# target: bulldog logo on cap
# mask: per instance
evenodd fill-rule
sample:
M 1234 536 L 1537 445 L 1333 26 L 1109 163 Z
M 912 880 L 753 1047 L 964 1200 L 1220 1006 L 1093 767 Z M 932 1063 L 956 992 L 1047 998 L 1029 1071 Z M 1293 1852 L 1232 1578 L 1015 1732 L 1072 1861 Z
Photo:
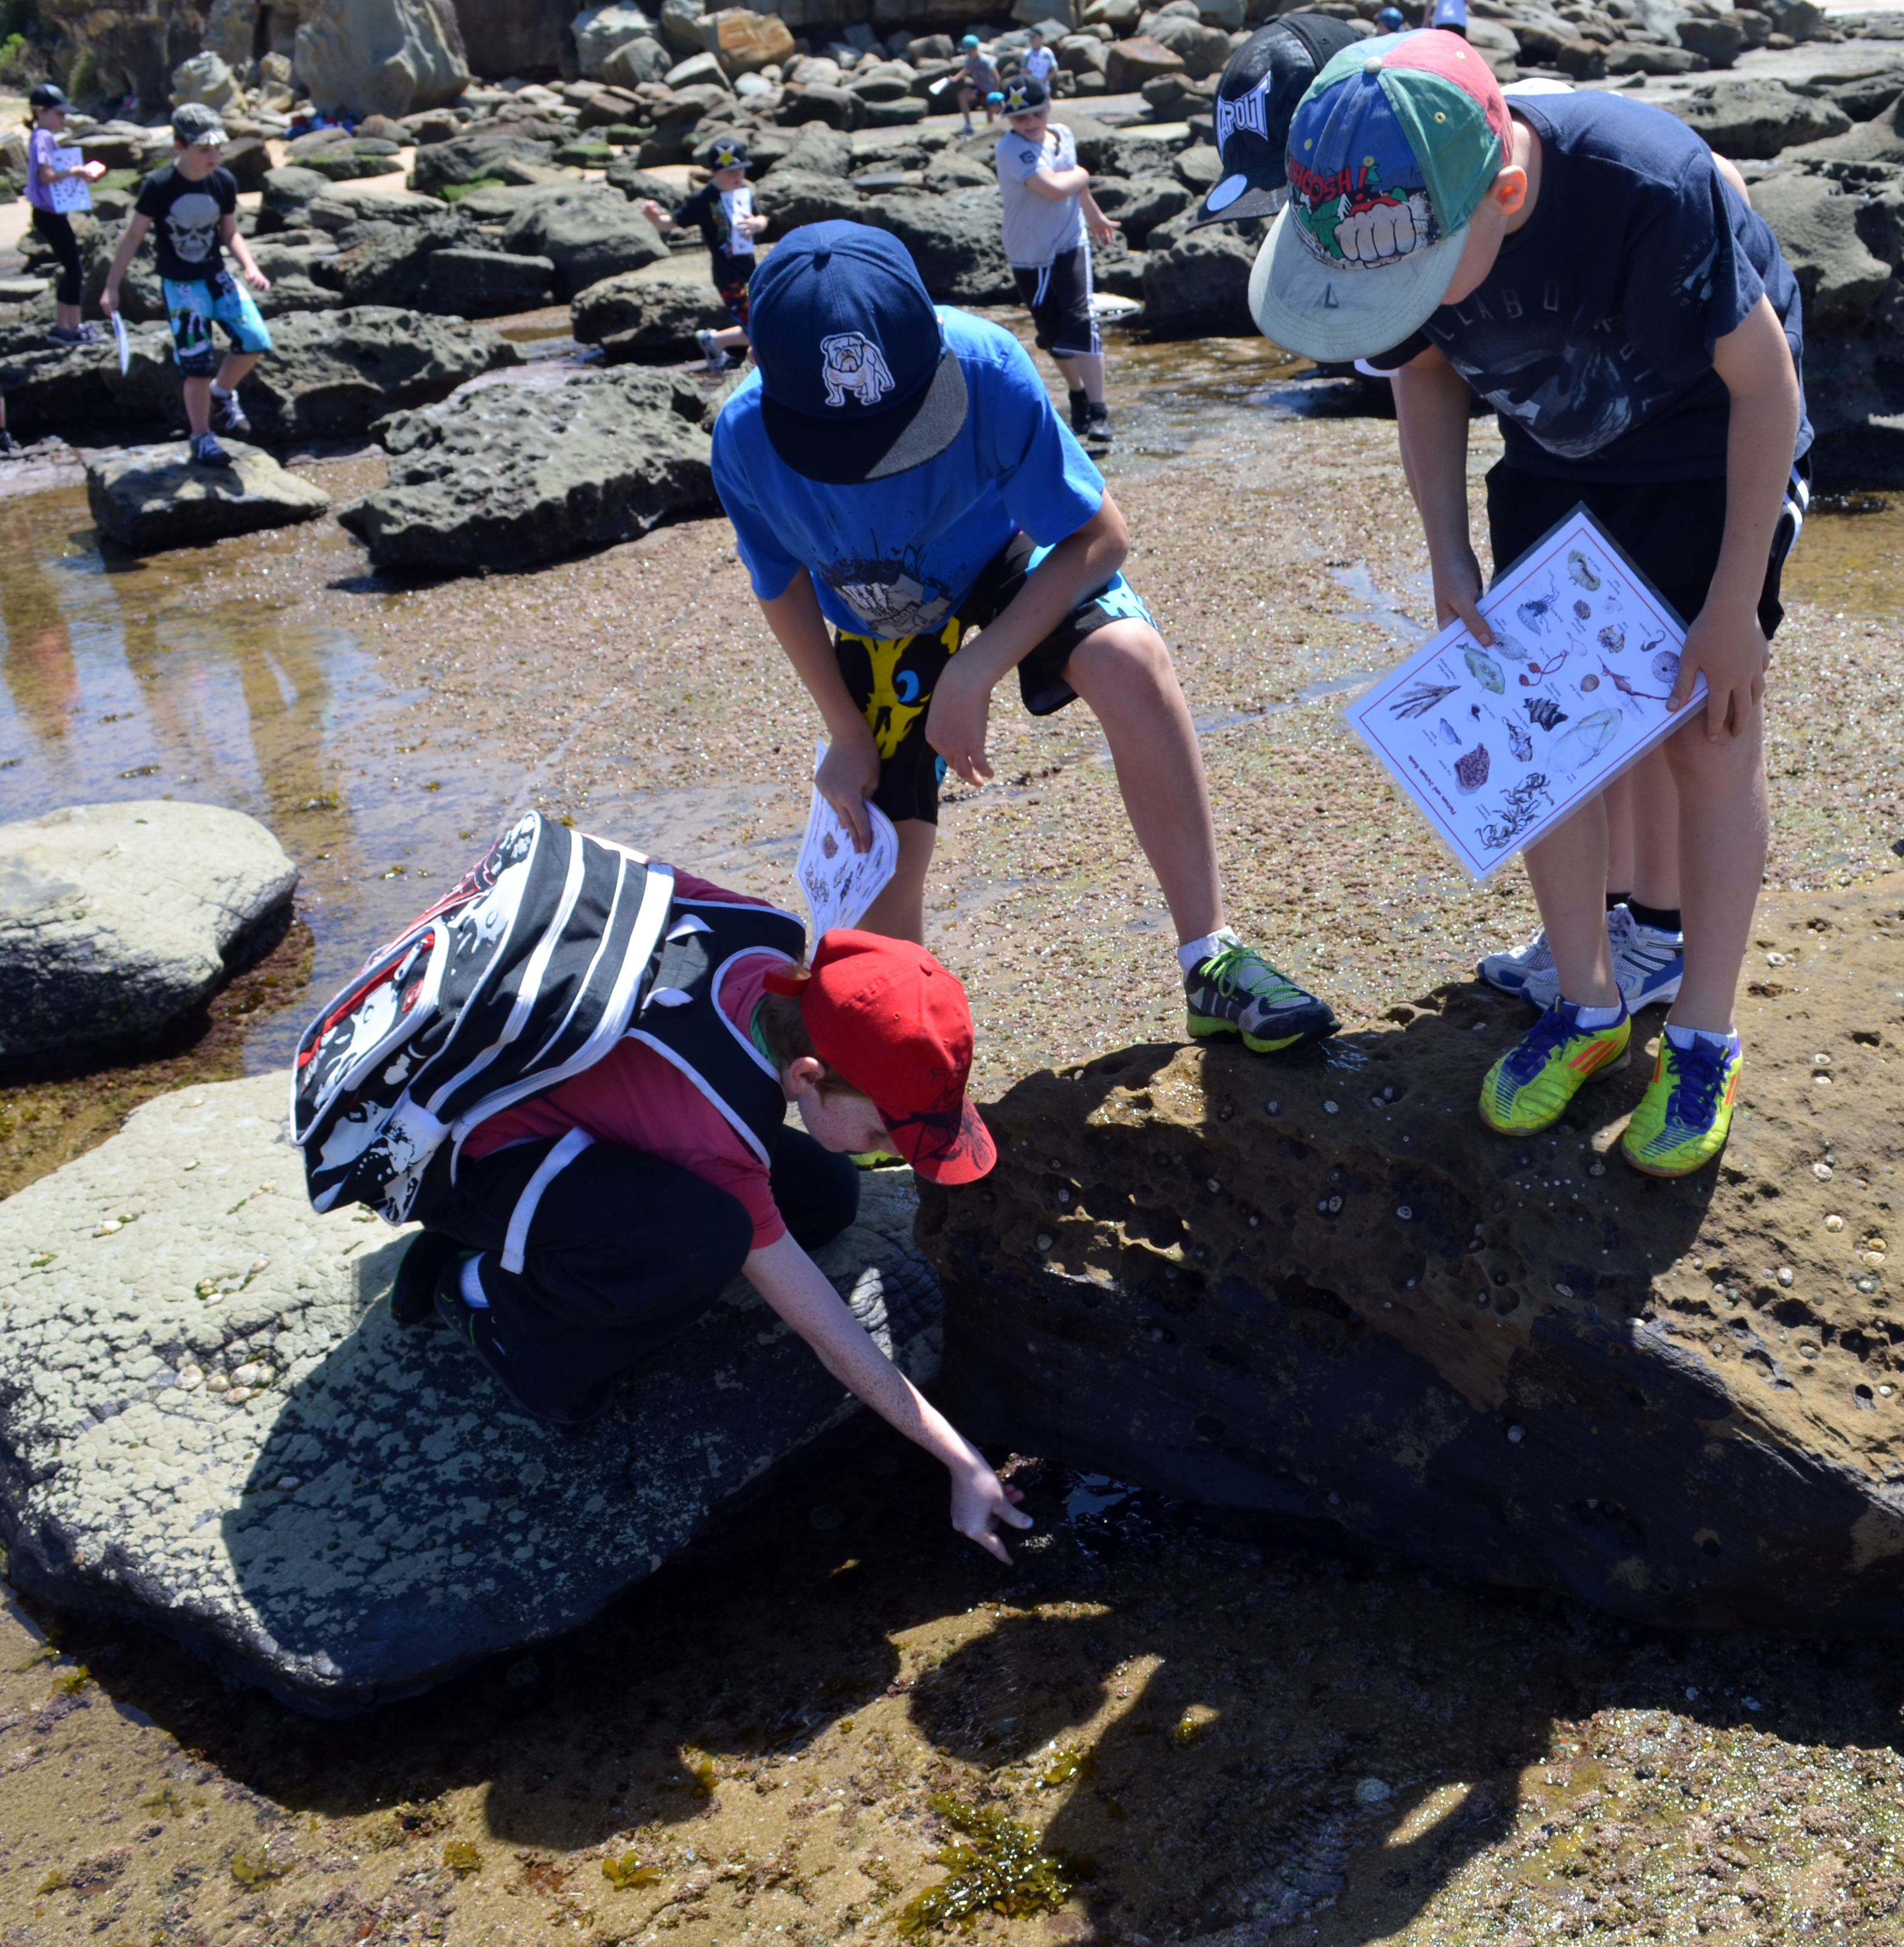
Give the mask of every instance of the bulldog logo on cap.
M 894 388 L 895 382 L 881 348 L 861 333 L 850 332 L 829 335 L 820 340 L 826 405 L 835 407 L 843 406 L 850 394 L 863 406 L 872 407 Z

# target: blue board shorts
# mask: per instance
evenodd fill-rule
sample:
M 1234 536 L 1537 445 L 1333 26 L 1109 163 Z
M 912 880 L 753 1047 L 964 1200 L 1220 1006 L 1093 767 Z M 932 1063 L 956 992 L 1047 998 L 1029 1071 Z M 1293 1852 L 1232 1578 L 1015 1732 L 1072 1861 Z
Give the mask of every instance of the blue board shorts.
M 271 349 L 271 338 L 249 291 L 228 271 L 220 270 L 209 280 L 162 281 L 163 297 L 178 368 L 185 377 L 214 376 L 221 362 L 212 330 L 214 323 L 222 326 L 234 351 L 258 354 Z

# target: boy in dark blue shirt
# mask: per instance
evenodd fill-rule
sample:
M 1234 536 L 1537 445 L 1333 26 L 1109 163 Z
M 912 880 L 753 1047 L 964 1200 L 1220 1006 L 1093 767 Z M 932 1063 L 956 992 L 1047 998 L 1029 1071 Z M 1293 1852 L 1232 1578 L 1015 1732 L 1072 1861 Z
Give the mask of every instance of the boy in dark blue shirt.
M 1292 121 L 1288 152 L 1293 197 L 1252 274 L 1252 308 L 1266 336 L 1317 359 L 1360 358 L 1393 374 L 1402 462 L 1425 524 L 1439 620 L 1460 619 L 1484 645 L 1495 639 L 1475 607 L 1481 581 L 1469 535 L 1465 463 L 1469 409 L 1478 393 L 1499 413 L 1506 453 L 1488 478 L 1491 542 L 1498 570 L 1583 501 L 1690 624 L 1670 701 L 1683 706 L 1703 671 L 1707 707 L 1667 742 L 1677 793 L 1685 967 L 1652 1083 L 1622 1139 L 1627 1159 L 1646 1173 L 1679 1176 L 1704 1166 L 1723 1147 L 1739 1083 L 1732 1003 L 1767 850 L 1762 695 L 1783 560 L 1802 519 L 1810 435 L 1800 387 L 1798 290 L 1767 226 L 1723 183 L 1706 146 L 1673 116 L 1607 93 L 1506 101 L 1478 56 L 1454 36 L 1431 32 L 1367 41 L 1331 60 Z M 1518 1136 L 1552 1125 L 1586 1079 L 1624 1057 L 1631 1027 L 1611 961 L 1604 912 L 1607 822 L 1597 798 L 1525 855 L 1558 974 L 1559 998 L 1484 1082 L 1480 1109 L 1489 1125 Z
M 1014 668 L 1027 709 L 1048 715 L 1082 695 L 1104 725 L 1128 815 L 1176 923 L 1192 1034 L 1238 1033 L 1259 1053 L 1333 1032 L 1335 1017 L 1225 926 L 1212 817 L 1197 740 L 1166 644 L 1121 571 L 1128 534 L 1097 469 L 1057 417 L 1029 357 L 1008 332 L 959 311 L 937 311 L 909 256 L 891 234 L 846 221 L 797 229 L 780 243 L 754 278 L 751 334 L 757 368 L 723 406 L 714 433 L 714 477 L 764 614 L 822 713 L 831 741 L 816 785 L 865 847 L 869 798 L 896 823 L 899 869 L 861 925 L 918 942 L 945 766 L 977 786 L 992 775 L 985 752 L 992 689 Z

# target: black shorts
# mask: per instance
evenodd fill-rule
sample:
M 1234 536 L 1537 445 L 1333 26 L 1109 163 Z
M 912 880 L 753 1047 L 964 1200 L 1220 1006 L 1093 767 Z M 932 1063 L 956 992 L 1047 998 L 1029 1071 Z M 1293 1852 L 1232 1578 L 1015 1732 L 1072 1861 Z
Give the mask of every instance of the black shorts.
M 1038 348 L 1059 357 L 1098 354 L 1102 348 L 1092 304 L 1091 262 L 1088 246 L 1081 246 L 1042 268 L 1013 268 L 1021 301 L 1032 314 Z
M 939 676 L 967 634 L 993 621 L 1015 598 L 1036 562 L 1047 552 L 1020 532 L 986 566 L 940 632 L 884 641 L 841 630 L 835 631 L 836 657 L 850 692 L 875 733 L 881 758 L 879 784 L 872 800 L 893 822 L 917 819 L 936 825 L 945 760 L 925 740 L 926 717 Z M 1151 622 L 1150 614 L 1121 572 L 1085 599 L 1017 666 L 1021 696 L 1027 711 L 1036 716 L 1052 715 L 1076 698 L 1063 673 L 1076 646 L 1100 628 L 1124 618 Z
M 1501 460 L 1486 475 L 1488 512 L 1497 578 L 1578 504 L 1584 504 L 1689 626 L 1704 605 L 1723 543 L 1726 491 L 1724 479 L 1634 483 L 1587 482 L 1526 472 Z M 1769 642 L 1783 620 L 1780 590 L 1783 564 L 1801 528 L 1809 497 L 1810 458 L 1795 463 L 1772 542 L 1758 605 L 1760 625 Z

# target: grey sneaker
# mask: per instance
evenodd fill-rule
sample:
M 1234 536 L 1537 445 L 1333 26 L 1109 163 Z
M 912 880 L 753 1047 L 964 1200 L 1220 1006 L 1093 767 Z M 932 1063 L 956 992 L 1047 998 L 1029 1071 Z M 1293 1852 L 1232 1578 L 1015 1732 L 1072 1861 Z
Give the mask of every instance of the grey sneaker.
M 1485 981 L 1504 992 L 1522 995 L 1529 979 L 1553 974 L 1555 964 L 1543 926 L 1524 946 L 1512 951 L 1486 955 L 1478 963 L 1477 971 Z
M 251 424 L 236 393 L 219 395 L 215 390 L 212 396 L 218 429 L 234 436 L 244 436 L 252 432 Z
M 1683 936 L 1639 924 L 1624 905 L 1615 908 L 1608 916 L 1609 945 L 1616 980 L 1629 1011 L 1636 1014 L 1647 1005 L 1669 1004 L 1679 994 L 1683 978 Z M 1559 998 L 1558 975 L 1552 968 L 1529 977 L 1521 989 L 1522 998 L 1544 1011 Z
M 729 352 L 714 342 L 715 333 L 711 329 L 700 329 L 695 334 L 697 345 L 703 356 L 706 370 L 717 373 L 727 370 L 733 362 Z
M 1219 950 L 1185 977 L 1187 1030 L 1193 1037 L 1206 1039 L 1231 1033 L 1240 1034 L 1247 1048 L 1257 1054 L 1277 1051 L 1303 1041 L 1324 1039 L 1336 1032 L 1339 1023 L 1327 1003 L 1301 988 L 1226 928 Z

